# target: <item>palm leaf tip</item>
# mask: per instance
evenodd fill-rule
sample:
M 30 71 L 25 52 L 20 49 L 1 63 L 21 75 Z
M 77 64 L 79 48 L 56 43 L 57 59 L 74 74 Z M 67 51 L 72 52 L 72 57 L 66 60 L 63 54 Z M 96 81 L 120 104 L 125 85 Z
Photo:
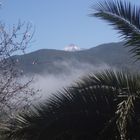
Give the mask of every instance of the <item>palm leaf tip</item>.
M 112 26 L 113 25 L 116 30 L 118 30 L 121 35 L 122 38 L 126 41 L 125 46 L 133 46 L 130 50 L 131 53 L 134 54 L 134 57 L 139 56 L 140 52 L 140 48 L 139 50 L 140 44 L 140 8 L 134 5 L 133 5 L 129 2 L 127 2 L 119 0 L 120 1 L 115 0 L 113 1 L 108 1 L 96 3 L 98 4 L 93 7 L 94 8 L 96 12 L 90 15 L 93 16 L 98 17 L 109 22 Z M 138 60 L 140 57 L 137 57 Z

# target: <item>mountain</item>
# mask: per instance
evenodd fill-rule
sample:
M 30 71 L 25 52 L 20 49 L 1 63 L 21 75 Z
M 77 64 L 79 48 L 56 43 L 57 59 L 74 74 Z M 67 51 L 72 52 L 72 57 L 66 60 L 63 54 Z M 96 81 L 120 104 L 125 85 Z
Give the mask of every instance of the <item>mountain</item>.
M 40 74 L 45 73 L 49 73 L 58 74 L 64 72 L 69 73 L 71 68 L 84 69 L 88 69 L 87 65 L 90 66 L 98 67 L 100 65 L 104 65 L 104 64 L 114 68 L 121 69 L 130 69 L 134 71 L 138 71 L 140 67 L 140 63 L 136 62 L 134 64 L 134 60 L 130 54 L 128 48 L 124 48 L 122 42 L 118 42 L 120 43 L 110 43 L 99 45 L 99 46 L 84 50 L 74 51 L 67 51 L 48 49 L 44 49 L 29 53 L 28 54 L 20 55 L 13 56 L 13 59 L 16 61 L 17 67 L 21 69 L 25 74 L 34 73 Z

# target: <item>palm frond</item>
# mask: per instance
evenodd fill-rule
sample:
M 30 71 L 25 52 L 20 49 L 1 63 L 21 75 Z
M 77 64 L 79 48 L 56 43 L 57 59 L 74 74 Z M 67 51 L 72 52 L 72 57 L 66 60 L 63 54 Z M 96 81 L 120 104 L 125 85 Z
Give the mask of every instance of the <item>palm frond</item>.
M 138 56 L 137 57 L 139 60 L 140 58 L 140 8 L 134 5 L 133 6 L 130 2 L 120 1 L 122 0 L 116 1 L 118 0 L 115 0 L 111 1 L 100 2 L 93 8 L 97 11 L 95 13 L 91 14 L 91 16 L 95 16 L 107 21 L 112 25 L 113 25 L 116 30 L 118 30 L 121 35 L 121 36 L 126 41 L 125 46 L 132 46 L 130 50 L 131 54 L 132 52 L 134 57 Z
M 116 123 L 117 123 L 121 138 L 121 139 L 125 140 L 129 139 L 129 132 L 128 127 L 129 123 L 131 123 L 133 119 L 135 113 L 134 112 L 134 103 L 133 103 L 135 99 L 135 96 L 130 96 L 126 99 L 128 100 L 123 100 L 122 102 L 118 104 L 118 109 L 116 113 L 117 113 L 119 117 L 118 118 Z
M 9 140 L 12 138 L 27 139 L 34 139 L 39 138 L 36 140 L 51 139 L 56 138 L 63 132 L 67 132 L 72 133 L 73 136 L 75 136 L 74 132 L 77 135 L 82 135 L 85 133 L 87 137 L 88 135 L 93 134 L 92 138 L 97 138 L 99 133 L 103 126 L 111 117 L 115 115 L 114 111 L 115 111 L 116 102 L 113 101 L 113 97 L 112 93 L 114 92 L 110 89 L 109 90 L 97 88 L 93 90 L 92 91 L 89 87 L 88 89 L 78 90 L 70 88 L 69 90 L 64 90 L 63 92 L 53 96 L 47 102 L 42 105 L 38 106 L 32 111 L 28 114 L 20 114 L 15 121 L 16 125 L 14 124 L 13 126 L 7 134 Z
M 106 70 L 98 73 L 92 74 L 87 77 L 82 79 L 79 83 L 77 83 L 79 87 L 93 87 L 91 88 L 98 86 L 114 88 L 120 90 L 120 89 L 124 91 L 122 92 L 126 92 L 130 94 L 139 94 L 140 88 L 140 82 L 139 84 L 140 79 L 140 75 L 138 74 L 131 74 L 130 72 L 126 71 L 118 71 L 112 70 L 108 69 L 110 70 Z
M 133 106 L 128 102 L 130 97 L 133 95 L 135 97 L 139 97 L 139 94 L 134 94 L 137 89 L 137 93 L 139 93 L 140 85 L 138 84 L 140 80 L 139 75 L 130 75 L 126 73 L 113 71 L 114 70 L 108 70 L 88 76 L 83 79 L 70 87 L 59 92 L 50 97 L 45 103 L 36 106 L 29 111 L 29 113 L 21 113 L 13 122 L 11 126 L 3 130 L 8 139 L 9 140 L 13 140 L 17 139 L 24 140 L 32 140 L 30 139 L 39 140 L 47 139 L 52 140 L 60 140 L 66 136 L 66 139 L 82 140 L 82 137 L 84 140 L 89 139 L 99 139 L 101 140 L 105 138 L 109 140 L 112 139 L 116 140 L 120 139 L 120 127 L 122 124 L 124 129 L 125 130 L 128 125 L 124 125 L 123 124 L 128 121 L 129 116 L 129 112 L 133 114 L 133 110 L 139 114 L 140 113 L 139 108 L 135 110 L 135 103 Z M 126 111 L 122 114 L 121 109 L 123 109 Z M 136 126 L 140 126 L 138 122 Z M 123 104 L 124 99 L 126 104 Z M 133 135 L 137 134 L 134 131 Z M 122 121 L 124 117 L 125 121 Z M 138 108 L 140 105 L 137 104 Z M 130 87 L 133 82 L 132 87 Z

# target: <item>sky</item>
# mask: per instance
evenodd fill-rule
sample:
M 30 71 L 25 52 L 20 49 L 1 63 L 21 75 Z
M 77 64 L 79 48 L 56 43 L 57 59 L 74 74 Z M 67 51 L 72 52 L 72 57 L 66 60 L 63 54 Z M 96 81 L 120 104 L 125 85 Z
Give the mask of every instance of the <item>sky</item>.
M 75 44 L 81 48 L 89 48 L 94 47 L 100 44 L 111 42 L 117 42 L 121 40 L 118 37 L 117 31 L 114 31 L 111 26 L 106 23 L 105 22 L 94 17 L 90 17 L 89 14 L 95 12 L 90 8 L 100 0 L 3 0 L 1 10 L 0 8 L 1 21 L 5 23 L 7 27 L 12 27 L 13 24 L 17 24 L 19 20 L 22 22 L 27 22 L 31 23 L 35 31 L 33 38 L 28 51 L 34 51 L 40 49 L 60 49 L 60 50 L 64 49 L 67 45 L 71 44 Z M 132 3 L 137 4 L 135 5 L 140 5 L 140 0 L 133 0 Z

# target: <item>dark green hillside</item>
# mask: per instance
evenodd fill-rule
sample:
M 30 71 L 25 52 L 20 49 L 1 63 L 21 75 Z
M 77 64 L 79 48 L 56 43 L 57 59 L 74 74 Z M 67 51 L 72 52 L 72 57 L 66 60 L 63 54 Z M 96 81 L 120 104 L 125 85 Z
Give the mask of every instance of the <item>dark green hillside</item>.
M 94 56 L 98 58 L 109 65 L 120 69 L 121 68 L 125 68 L 134 69 L 134 70 L 138 68 L 140 66 L 140 62 L 139 64 L 135 62 L 134 64 L 134 59 L 132 59 L 132 56 L 131 56 L 128 48 L 124 48 L 122 42 L 118 43 L 113 43 L 103 44 L 98 46 L 94 48 L 89 49 L 87 52 L 89 54 Z
M 112 67 L 114 67 L 118 69 L 122 68 L 124 69 L 129 68 L 127 69 L 137 70 L 140 66 L 140 64 L 136 63 L 134 63 L 134 59 L 132 59 L 127 48 L 123 48 L 123 43 L 109 43 L 107 44 L 103 44 L 96 47 L 91 48 L 91 49 L 74 52 L 68 52 L 60 50 L 43 49 L 27 54 L 19 56 L 14 56 L 14 58 L 17 62 L 17 66 L 25 73 L 39 73 L 37 74 L 46 73 L 51 73 L 56 74 L 64 72 L 69 72 L 71 67 L 72 68 L 80 68 L 81 63 L 82 64 L 86 64 L 87 63 L 94 66 L 105 64 L 107 64 Z

